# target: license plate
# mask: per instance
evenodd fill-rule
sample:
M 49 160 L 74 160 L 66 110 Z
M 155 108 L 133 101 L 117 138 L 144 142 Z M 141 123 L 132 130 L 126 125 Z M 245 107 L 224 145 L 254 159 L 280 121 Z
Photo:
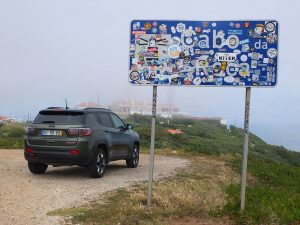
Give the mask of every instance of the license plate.
M 42 136 L 62 136 L 63 135 L 63 131 L 57 130 L 42 130 Z

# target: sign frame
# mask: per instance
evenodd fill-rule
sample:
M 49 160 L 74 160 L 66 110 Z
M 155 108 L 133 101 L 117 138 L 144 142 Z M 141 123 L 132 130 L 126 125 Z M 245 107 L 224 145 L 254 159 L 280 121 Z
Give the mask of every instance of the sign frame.
M 199 87 L 241 87 L 246 88 L 244 87 L 263 88 L 270 88 L 278 86 L 278 81 L 279 47 L 279 37 L 280 27 L 279 22 L 275 19 L 270 19 L 248 20 L 226 20 L 202 21 L 180 20 L 148 20 L 142 19 L 144 20 L 139 20 L 135 19 L 130 22 L 130 31 L 129 36 L 130 40 L 129 49 L 131 49 L 132 45 L 132 39 L 135 34 L 132 34 L 133 30 L 132 31 L 133 23 L 137 22 L 148 23 L 158 21 L 161 23 L 165 22 L 170 23 L 179 23 L 181 22 L 188 23 L 232 23 L 241 24 L 245 22 L 254 23 L 275 23 L 275 30 L 274 30 L 276 37 L 276 41 L 272 44 L 268 45 L 275 45 L 276 49 L 275 63 L 273 66 L 269 65 L 271 67 L 275 68 L 274 76 L 275 82 L 273 79 L 272 85 L 257 85 L 259 86 L 253 85 L 215 85 L 217 84 L 212 85 L 208 84 L 202 85 L 188 85 L 180 84 L 182 85 L 174 84 L 148 83 L 134 84 L 128 74 L 128 82 L 133 86 L 170 86 Z M 129 57 L 129 70 L 131 73 L 131 65 L 132 67 L 131 58 L 133 57 Z M 259 41 L 263 39 L 263 37 L 257 37 L 254 39 Z M 259 45 L 262 49 L 261 41 Z M 269 48 L 263 52 L 266 53 Z M 263 40 L 266 40 L 265 36 Z M 209 49 L 215 49 L 214 47 Z M 224 80 L 223 83 L 227 83 Z M 261 52 L 264 50 L 260 49 Z M 231 53 L 229 52 L 223 52 L 226 53 Z M 267 32 L 264 30 L 265 34 Z M 218 31 L 220 30 L 215 30 Z M 211 45 L 211 40 L 210 43 Z M 131 53 L 132 55 L 132 50 Z

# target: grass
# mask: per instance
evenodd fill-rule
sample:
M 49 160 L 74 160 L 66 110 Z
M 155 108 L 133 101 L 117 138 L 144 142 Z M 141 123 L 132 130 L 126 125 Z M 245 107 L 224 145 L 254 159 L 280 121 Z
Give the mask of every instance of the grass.
M 229 186 L 226 191 L 229 197 L 228 201 L 225 207 L 220 211 L 220 215 L 230 215 L 234 217 L 239 224 L 299 224 L 300 222 L 300 168 L 272 160 L 259 158 L 255 156 L 250 156 L 248 163 L 248 171 L 257 178 L 256 182 L 252 183 L 248 181 L 249 184 L 247 188 L 246 199 L 246 207 L 242 214 L 239 211 L 239 186 L 235 184 Z M 240 170 L 240 160 L 234 160 L 232 163 L 233 168 Z
M 7 124 L 0 127 L 0 149 L 16 149 L 23 148 L 23 143 L 24 129 L 24 125 L 26 124 L 20 123 L 9 123 L 11 124 Z
M 210 210 L 216 207 L 224 206 L 226 202 L 226 196 L 222 190 L 223 186 L 229 185 L 233 180 L 238 181 L 237 175 L 229 168 L 225 166 L 224 161 L 218 160 L 212 157 L 193 157 L 190 167 L 178 172 L 176 176 L 154 183 L 152 204 L 151 208 L 146 206 L 146 184 L 141 184 L 129 190 L 123 189 L 108 193 L 104 199 L 96 201 L 84 207 L 58 210 L 49 213 L 49 215 L 71 216 L 71 222 L 75 224 L 79 223 L 86 224 L 98 224 L 109 225 L 113 224 L 128 225 L 137 224 L 142 225 L 165 224 L 171 219 L 183 218 L 188 216 L 198 218 L 207 217 Z
M 0 137 L 0 149 L 19 149 L 23 148 L 23 139 L 14 137 Z

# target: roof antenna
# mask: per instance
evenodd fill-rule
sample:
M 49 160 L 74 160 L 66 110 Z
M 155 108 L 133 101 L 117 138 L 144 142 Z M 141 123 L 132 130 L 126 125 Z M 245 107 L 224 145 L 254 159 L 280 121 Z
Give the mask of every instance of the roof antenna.
M 69 109 L 67 102 L 67 99 L 65 97 L 65 108 L 68 109 Z

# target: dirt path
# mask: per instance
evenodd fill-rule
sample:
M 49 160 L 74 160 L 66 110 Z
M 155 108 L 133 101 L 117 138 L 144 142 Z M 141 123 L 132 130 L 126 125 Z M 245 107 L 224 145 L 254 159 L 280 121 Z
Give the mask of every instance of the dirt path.
M 59 224 L 59 218 L 46 216 L 46 213 L 59 208 L 68 207 L 83 203 L 93 199 L 103 193 L 110 190 L 128 186 L 137 181 L 147 180 L 148 176 L 148 169 L 149 156 L 145 155 L 141 155 L 140 166 L 135 169 L 126 168 L 125 162 L 122 161 L 109 164 L 107 171 L 104 177 L 100 179 L 89 179 L 86 169 L 81 167 L 49 167 L 45 175 L 34 175 L 29 172 L 27 168 L 27 162 L 23 159 L 23 150 L 0 150 L 0 225 L 9 225 L 13 224 L 18 225 L 25 224 L 32 225 L 37 224 L 50 225 Z M 158 179 L 173 174 L 175 169 L 186 166 L 189 162 L 180 158 L 161 156 L 156 156 L 155 161 L 155 178 Z

